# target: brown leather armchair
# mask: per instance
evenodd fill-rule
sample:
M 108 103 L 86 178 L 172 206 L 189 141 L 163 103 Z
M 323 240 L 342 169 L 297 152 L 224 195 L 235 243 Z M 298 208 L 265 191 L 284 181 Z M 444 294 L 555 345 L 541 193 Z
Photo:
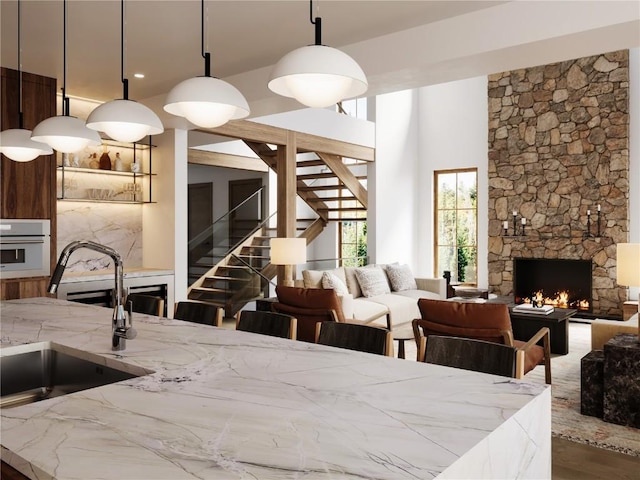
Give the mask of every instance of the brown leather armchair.
M 311 289 L 278 285 L 275 292 L 279 300 L 270 306 L 274 312 L 290 315 L 297 319 L 297 340 L 315 343 L 316 324 L 325 321 L 332 321 L 345 322 L 340 300 L 333 289 Z
M 413 320 L 413 327 L 419 358 L 423 358 L 425 342 L 423 338 L 432 335 L 448 336 L 477 339 L 511 346 L 524 353 L 523 375 L 539 365 L 545 365 L 545 380 L 547 384 L 551 384 L 551 375 L 549 333 L 549 329 L 545 327 L 541 328 L 533 337 L 526 342 L 514 339 L 508 307 L 504 304 L 480 303 L 469 303 L 439 300 L 419 299 L 418 305 L 422 318 Z M 542 339 L 543 346 L 536 345 Z

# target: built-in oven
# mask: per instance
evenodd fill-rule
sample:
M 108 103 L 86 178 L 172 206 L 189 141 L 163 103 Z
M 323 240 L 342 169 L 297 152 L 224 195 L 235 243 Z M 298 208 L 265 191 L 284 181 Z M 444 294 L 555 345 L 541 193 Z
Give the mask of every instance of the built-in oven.
M 0 219 L 0 278 L 5 279 L 13 278 L 50 276 L 50 220 L 32 219 Z

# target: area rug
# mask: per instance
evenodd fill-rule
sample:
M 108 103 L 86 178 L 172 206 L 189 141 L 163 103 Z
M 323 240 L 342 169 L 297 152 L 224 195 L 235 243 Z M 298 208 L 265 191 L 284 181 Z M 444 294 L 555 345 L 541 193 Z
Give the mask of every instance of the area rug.
M 606 422 L 596 417 L 580 415 L 580 359 L 591 350 L 590 328 L 589 324 L 570 322 L 569 327 L 569 339 L 570 347 L 569 355 L 555 356 L 551 358 L 552 382 L 552 435 L 572 441 L 631 455 L 640 457 L 640 429 L 618 425 Z M 540 366 L 525 376 L 525 380 L 544 382 L 544 368 Z

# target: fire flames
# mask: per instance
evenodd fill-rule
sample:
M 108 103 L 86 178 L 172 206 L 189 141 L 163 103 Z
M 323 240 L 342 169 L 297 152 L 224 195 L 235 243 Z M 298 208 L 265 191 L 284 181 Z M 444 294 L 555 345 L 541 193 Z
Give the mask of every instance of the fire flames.
M 575 308 L 588 310 L 590 306 L 588 300 L 578 300 L 570 304 L 569 299 L 569 292 L 565 291 L 558 292 L 555 297 L 544 296 L 543 291 L 537 291 L 530 296 L 523 299 L 523 303 L 528 304 L 532 304 L 532 299 L 537 306 L 548 305 L 561 308 Z

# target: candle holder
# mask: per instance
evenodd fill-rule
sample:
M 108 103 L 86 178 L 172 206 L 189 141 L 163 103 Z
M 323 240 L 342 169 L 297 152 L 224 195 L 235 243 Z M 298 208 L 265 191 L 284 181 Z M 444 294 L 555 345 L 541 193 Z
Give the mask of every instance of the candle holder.
M 587 215 L 586 230 L 584 234 L 584 238 L 593 238 L 601 236 L 601 208 L 599 203 L 597 207 L 596 229 L 596 233 L 594 234 L 591 232 L 592 228 L 591 215 L 591 211 L 587 209 Z
M 513 220 L 513 227 L 512 234 L 509 234 L 508 221 L 503 221 L 503 236 L 508 237 L 522 236 L 526 236 L 526 220 L 523 216 L 520 220 L 520 222 L 517 221 L 517 215 L 514 211 Z

